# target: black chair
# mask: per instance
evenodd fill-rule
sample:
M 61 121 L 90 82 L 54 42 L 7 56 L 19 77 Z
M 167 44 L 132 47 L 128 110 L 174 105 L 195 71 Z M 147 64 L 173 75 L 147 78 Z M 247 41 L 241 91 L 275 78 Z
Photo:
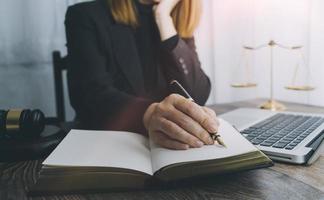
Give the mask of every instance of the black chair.
M 53 123 L 62 123 L 66 122 L 65 108 L 64 97 L 63 76 L 63 72 L 67 70 L 67 65 L 68 67 L 67 60 L 67 56 L 63 57 L 62 57 L 60 52 L 55 50 L 52 54 L 53 62 L 54 81 L 55 93 L 55 98 L 56 110 L 57 116 L 53 118 L 50 118 L 49 121 Z

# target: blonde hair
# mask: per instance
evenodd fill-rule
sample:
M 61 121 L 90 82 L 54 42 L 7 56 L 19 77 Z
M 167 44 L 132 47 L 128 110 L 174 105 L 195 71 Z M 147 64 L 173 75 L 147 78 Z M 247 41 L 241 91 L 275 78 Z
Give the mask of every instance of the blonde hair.
M 181 0 L 176 6 L 172 12 L 171 15 L 179 35 L 184 38 L 189 38 L 193 36 L 193 34 L 199 23 L 201 14 L 201 0 Z M 134 5 L 134 0 L 108 0 L 113 17 L 116 22 L 134 27 L 137 27 L 139 23 L 137 17 L 137 13 L 136 9 Z

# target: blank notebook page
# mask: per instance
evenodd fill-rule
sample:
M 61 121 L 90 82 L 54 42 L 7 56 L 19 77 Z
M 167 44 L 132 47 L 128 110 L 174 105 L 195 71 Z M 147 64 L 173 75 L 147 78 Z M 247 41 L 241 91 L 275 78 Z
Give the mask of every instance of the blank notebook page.
M 152 169 L 150 152 L 148 143 L 148 139 L 141 135 L 127 132 L 105 131 L 72 130 L 59 145 L 54 151 L 43 163 L 44 165 L 51 166 L 82 167 L 107 167 L 131 169 L 143 172 L 152 175 Z
M 234 128 L 227 122 L 225 120 L 219 119 L 220 122 L 219 133 L 227 147 L 223 147 L 217 144 L 213 145 L 206 145 L 201 148 L 192 148 L 188 150 L 171 150 L 160 147 L 151 142 L 151 151 L 152 157 L 153 173 L 164 167 L 173 164 L 184 162 L 207 160 L 218 159 L 252 152 L 258 150 L 248 141 Z

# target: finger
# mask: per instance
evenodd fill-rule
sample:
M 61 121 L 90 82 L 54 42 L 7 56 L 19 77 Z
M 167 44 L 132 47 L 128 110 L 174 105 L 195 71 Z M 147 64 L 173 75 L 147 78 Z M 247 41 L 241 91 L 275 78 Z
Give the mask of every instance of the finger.
M 206 107 L 202 107 L 205 112 L 215 121 L 216 121 L 218 128 L 220 124 L 219 125 L 219 120 L 218 119 L 215 111 L 211 109 Z
M 217 128 L 218 128 L 217 122 L 216 122 L 210 118 L 208 114 L 202 109 L 202 107 L 195 103 L 185 98 L 180 95 L 173 94 L 168 97 L 167 101 L 171 101 L 172 104 L 179 110 L 183 112 L 188 115 L 196 121 L 204 128 L 209 132 L 217 132 Z
M 206 107 L 202 107 L 202 108 L 206 113 L 212 117 L 216 117 L 216 112 L 215 114 L 214 110 L 211 109 Z
M 160 127 L 157 131 L 161 131 L 170 137 L 170 138 L 189 145 L 192 147 L 194 147 L 198 148 L 203 146 L 204 144 L 200 140 L 183 129 L 173 122 L 164 118 L 160 118 L 158 123 Z
M 161 1 L 162 0 L 153 0 L 154 7 L 156 7 Z
M 148 129 L 150 122 L 152 118 L 152 116 L 158 105 L 158 103 L 154 103 L 150 105 L 145 112 L 143 118 L 143 123 L 145 128 Z
M 172 139 L 164 134 L 164 133 L 157 131 L 153 134 L 155 135 L 155 139 L 153 141 L 157 144 L 163 147 L 171 149 L 180 150 L 185 150 L 189 149 L 189 145 L 187 144 L 182 143 Z
M 152 8 L 154 12 L 156 11 L 157 7 L 157 5 L 154 5 Z
M 168 119 L 178 125 L 183 129 L 189 133 L 193 135 L 199 139 L 206 144 L 213 144 L 214 142 L 209 133 L 198 123 L 187 115 L 175 109 L 165 117 Z

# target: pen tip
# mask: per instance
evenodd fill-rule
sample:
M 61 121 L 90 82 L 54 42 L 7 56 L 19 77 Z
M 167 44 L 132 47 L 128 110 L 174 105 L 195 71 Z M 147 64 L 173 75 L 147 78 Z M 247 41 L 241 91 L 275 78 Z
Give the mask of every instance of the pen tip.
M 224 147 L 227 148 L 227 147 L 223 141 L 224 140 L 222 140 L 218 138 L 217 142 Z

